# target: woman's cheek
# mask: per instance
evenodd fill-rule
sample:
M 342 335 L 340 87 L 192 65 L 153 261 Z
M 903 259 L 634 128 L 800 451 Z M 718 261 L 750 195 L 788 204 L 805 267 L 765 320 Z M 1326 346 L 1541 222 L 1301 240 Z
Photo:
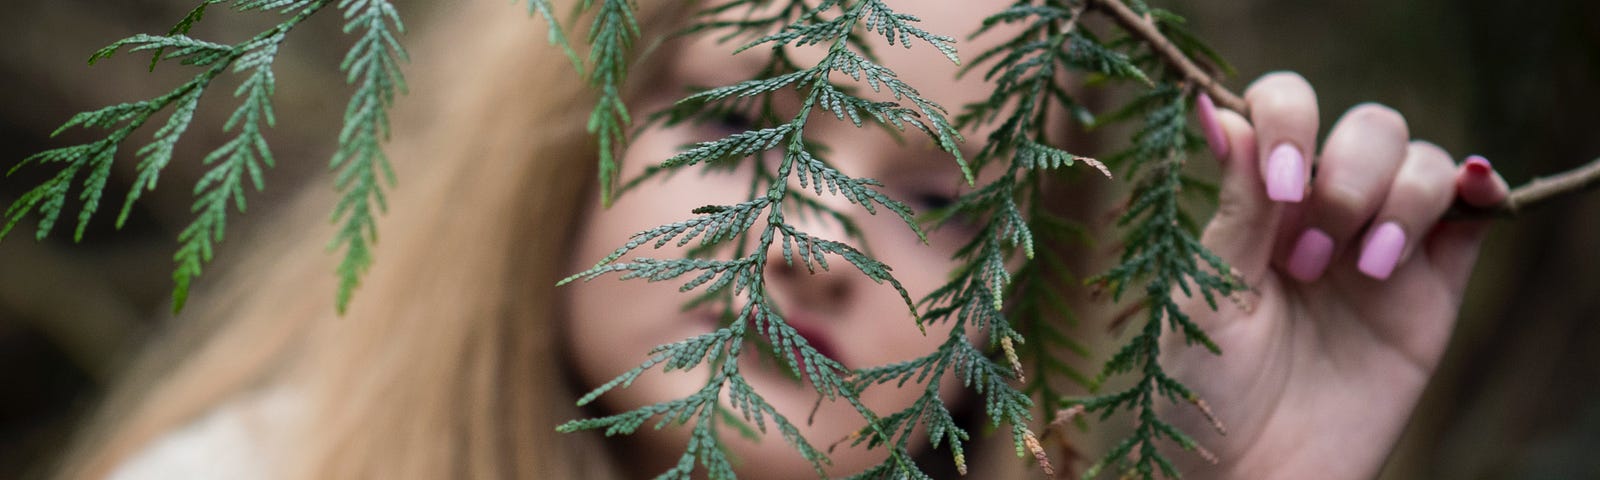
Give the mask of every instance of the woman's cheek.
M 596 386 L 641 363 L 651 347 L 709 331 L 710 327 L 693 312 L 682 312 L 683 303 L 691 297 L 677 291 L 678 282 L 648 282 L 641 279 L 621 280 L 616 272 L 565 287 L 569 305 L 565 329 L 574 362 L 589 387 Z M 610 209 L 597 208 L 583 218 L 571 266 L 571 274 L 587 269 L 625 243 L 637 232 L 693 217 L 692 209 L 705 205 L 741 201 L 747 182 L 737 179 L 737 173 L 705 173 L 693 168 L 675 175 L 659 175 L 620 195 Z M 622 182 L 637 177 L 649 167 L 671 156 L 692 140 L 692 132 L 679 127 L 650 129 L 636 137 L 623 158 Z M 624 262 L 639 257 L 663 259 L 684 257 L 688 250 L 671 242 L 659 250 L 646 245 L 619 259 Z

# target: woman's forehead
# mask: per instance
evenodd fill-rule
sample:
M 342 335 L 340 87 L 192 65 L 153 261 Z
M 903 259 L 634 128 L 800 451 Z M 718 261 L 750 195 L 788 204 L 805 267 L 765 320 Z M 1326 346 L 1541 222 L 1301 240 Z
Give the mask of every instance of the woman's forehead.
M 881 35 L 867 35 L 867 39 L 878 62 L 889 68 L 924 97 L 955 111 L 962 105 L 983 100 L 988 93 L 980 68 L 957 79 L 961 66 L 953 63 L 940 52 L 918 38 L 908 47 L 898 40 L 891 46 Z M 981 25 L 983 18 L 1003 8 L 1005 2 L 982 0 L 939 1 L 935 0 L 884 0 L 895 12 L 912 15 L 920 19 L 915 25 L 928 32 L 953 38 L 961 59 L 965 62 L 1010 36 L 1006 31 L 1017 27 L 1002 24 L 979 38 L 969 38 Z M 768 49 L 757 47 L 733 56 L 734 51 L 747 40 L 719 41 L 715 34 L 692 38 L 677 63 L 677 72 L 708 84 L 725 85 L 751 78 L 765 63 Z M 813 46 L 789 49 L 790 57 L 801 67 L 817 64 L 827 53 L 826 46 Z M 863 87 L 857 94 L 879 100 L 892 100 L 886 92 L 874 93 Z M 744 12 L 730 12 L 729 16 L 743 16 Z

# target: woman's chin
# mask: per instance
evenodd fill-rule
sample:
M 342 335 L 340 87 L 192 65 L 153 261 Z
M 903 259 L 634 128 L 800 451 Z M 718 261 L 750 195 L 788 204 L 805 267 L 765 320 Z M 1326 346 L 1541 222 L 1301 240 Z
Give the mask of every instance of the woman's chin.
M 828 457 L 821 467 L 828 478 L 857 473 L 882 461 L 887 455 L 882 448 L 869 450 L 863 445 L 853 445 L 855 434 L 867 423 L 850 402 L 840 399 L 818 401 L 819 395 L 810 383 L 796 379 L 788 365 L 778 365 L 770 355 L 741 355 L 741 372 L 753 389 L 801 435 L 810 448 Z M 743 411 L 734 410 L 724 396 L 723 405 L 733 416 L 719 416 L 719 434 L 737 474 L 742 478 L 771 479 L 818 479 L 817 467 L 803 457 L 797 447 L 788 441 L 770 413 L 762 413 L 760 426 Z M 645 423 L 628 443 L 633 444 L 628 454 L 641 475 L 652 476 L 673 467 L 686 450 L 694 423 L 669 424 L 658 430 L 653 428 L 659 418 Z M 635 397 L 626 403 L 651 403 L 689 396 L 703 388 L 710 372 L 703 366 L 688 372 L 648 373 L 631 387 L 610 394 Z M 641 394 L 645 390 L 676 396 L 645 399 Z M 637 457 L 639 451 L 649 452 L 649 458 Z M 882 412 L 893 411 L 874 406 Z

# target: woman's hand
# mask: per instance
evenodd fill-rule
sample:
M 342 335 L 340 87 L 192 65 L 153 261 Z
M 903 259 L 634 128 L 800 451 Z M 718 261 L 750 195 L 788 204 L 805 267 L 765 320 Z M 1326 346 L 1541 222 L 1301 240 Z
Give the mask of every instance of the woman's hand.
M 1212 466 L 1187 453 L 1177 454 L 1194 478 L 1373 478 L 1388 455 L 1439 360 L 1457 318 L 1460 302 L 1486 226 L 1483 222 L 1442 220 L 1445 210 L 1457 198 L 1480 207 L 1499 203 L 1507 194 L 1506 184 L 1477 156 L 1459 165 L 1440 147 L 1411 139 L 1403 116 L 1378 104 L 1356 106 L 1339 118 L 1317 156 L 1318 106 L 1313 89 L 1297 74 L 1264 75 L 1247 90 L 1251 119 L 1230 111 L 1215 111 L 1204 98 L 1196 110 L 1224 170 L 1220 208 L 1203 233 L 1203 243 L 1231 264 L 1251 288 L 1214 312 L 1195 298 L 1184 308 L 1224 351 L 1220 357 L 1199 348 L 1182 348 L 1170 337 L 1166 369 L 1207 401 L 1227 432 L 1221 435 L 1194 409 L 1175 410 L 1170 417 L 1220 459 Z

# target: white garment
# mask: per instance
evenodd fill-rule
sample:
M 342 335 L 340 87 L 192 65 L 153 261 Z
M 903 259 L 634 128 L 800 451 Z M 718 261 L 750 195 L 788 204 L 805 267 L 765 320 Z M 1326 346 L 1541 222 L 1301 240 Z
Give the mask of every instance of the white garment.
M 273 478 L 273 438 L 281 434 L 282 424 L 294 416 L 296 408 L 291 398 L 281 391 L 254 395 L 225 404 L 185 427 L 162 436 L 116 469 L 107 480 L 186 480 L 190 479 L 265 480 Z

